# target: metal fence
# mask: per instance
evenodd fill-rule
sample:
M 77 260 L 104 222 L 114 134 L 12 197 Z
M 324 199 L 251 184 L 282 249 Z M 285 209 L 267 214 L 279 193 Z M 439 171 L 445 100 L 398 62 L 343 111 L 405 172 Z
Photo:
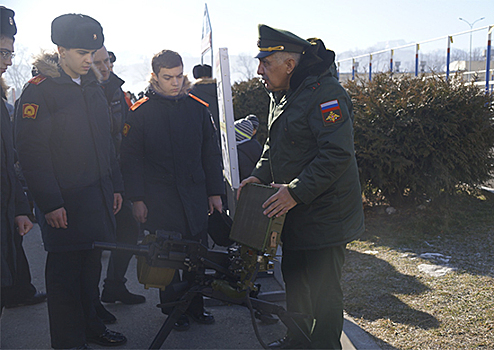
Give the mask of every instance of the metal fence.
M 336 60 L 340 80 L 350 79 L 354 80 L 359 73 L 363 73 L 363 79 L 372 80 L 372 75 L 378 72 L 388 72 L 392 74 L 413 74 L 417 76 L 421 74 L 433 74 L 443 75 L 448 80 L 451 74 L 461 74 L 466 81 L 473 81 L 477 84 L 485 84 L 485 92 L 493 92 L 494 73 L 493 50 L 491 44 L 491 39 L 494 25 L 490 25 L 432 39 L 353 56 Z M 472 57 L 472 45 L 473 33 L 476 33 L 475 40 L 477 44 Z M 468 46 L 468 39 L 470 43 L 470 54 L 461 48 Z M 481 43 L 485 38 L 482 33 L 487 34 L 486 45 Z

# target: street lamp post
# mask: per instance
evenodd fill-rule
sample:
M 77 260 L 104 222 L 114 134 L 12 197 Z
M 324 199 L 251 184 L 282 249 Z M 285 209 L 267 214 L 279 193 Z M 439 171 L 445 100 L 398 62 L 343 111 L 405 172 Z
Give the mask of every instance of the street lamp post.
M 471 72 L 472 51 L 472 32 L 471 30 L 470 35 L 470 50 L 469 67 L 469 72 Z M 471 23 L 464 19 L 460 17 L 459 20 L 466 22 L 470 27 L 472 31 L 474 24 L 476 24 L 475 23 L 484 19 L 485 17 L 480 18 L 476 20 L 472 23 Z

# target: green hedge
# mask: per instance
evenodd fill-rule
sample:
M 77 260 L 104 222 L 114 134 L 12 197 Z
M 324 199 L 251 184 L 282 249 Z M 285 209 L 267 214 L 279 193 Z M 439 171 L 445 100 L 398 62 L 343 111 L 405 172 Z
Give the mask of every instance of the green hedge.
M 398 77 L 383 73 L 374 75 L 371 82 L 363 80 L 349 81 L 344 84 L 354 103 L 355 123 L 355 147 L 363 191 L 366 197 L 373 202 L 383 201 L 391 205 L 398 206 L 410 203 L 416 204 L 441 198 L 445 194 L 454 194 L 462 187 L 476 186 L 491 178 L 494 160 L 493 150 L 494 144 L 494 96 L 485 94 L 483 89 L 471 84 L 464 84 L 459 77 L 452 77 L 449 82 L 440 76 L 424 77 L 405 75 Z M 269 99 L 259 79 L 255 78 L 248 81 L 237 83 L 232 88 L 235 119 L 242 118 L 251 113 L 256 114 L 261 122 L 258 138 L 262 145 L 267 136 L 267 119 Z
M 349 81 L 345 84 L 354 104 L 355 122 L 355 142 L 356 152 L 364 194 L 369 198 L 375 199 L 382 195 L 390 205 L 400 205 L 438 199 L 443 194 L 454 194 L 461 184 L 473 186 L 479 185 L 492 176 L 494 136 L 493 120 L 494 116 L 493 96 L 485 94 L 484 90 L 472 84 L 464 84 L 458 76 L 448 81 L 438 76 L 428 77 L 414 77 L 407 75 L 396 78 L 384 73 L 374 76 L 371 82 L 361 80 Z

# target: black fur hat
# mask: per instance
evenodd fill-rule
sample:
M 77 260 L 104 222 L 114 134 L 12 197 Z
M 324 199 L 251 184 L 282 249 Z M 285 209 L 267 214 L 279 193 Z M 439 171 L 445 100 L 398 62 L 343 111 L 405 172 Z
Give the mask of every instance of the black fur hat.
M 99 22 L 88 16 L 80 14 L 66 14 L 58 17 L 53 20 L 51 30 L 51 38 L 53 43 L 68 49 L 75 48 L 79 48 L 89 50 L 99 50 L 103 45 L 104 41 L 103 30 Z
M 3 6 L 0 6 L 0 35 L 12 36 L 13 37 L 17 32 L 17 28 L 14 19 L 14 15 L 15 15 L 14 11 Z

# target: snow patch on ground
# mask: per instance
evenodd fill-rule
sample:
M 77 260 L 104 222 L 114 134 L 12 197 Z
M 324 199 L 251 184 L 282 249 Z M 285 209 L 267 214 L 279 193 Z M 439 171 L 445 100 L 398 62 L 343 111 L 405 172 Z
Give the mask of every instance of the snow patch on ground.
M 363 254 L 376 255 L 380 252 L 371 250 L 367 250 L 363 252 L 365 253 Z
M 419 271 L 430 275 L 434 277 L 440 277 L 444 276 L 449 273 L 450 273 L 456 270 L 455 269 L 447 266 L 434 265 L 428 264 L 419 264 L 418 267 Z
M 446 256 L 442 254 L 438 253 L 424 253 L 419 255 L 420 258 L 427 259 L 437 260 L 443 263 L 447 263 L 450 261 L 451 257 L 452 256 Z

